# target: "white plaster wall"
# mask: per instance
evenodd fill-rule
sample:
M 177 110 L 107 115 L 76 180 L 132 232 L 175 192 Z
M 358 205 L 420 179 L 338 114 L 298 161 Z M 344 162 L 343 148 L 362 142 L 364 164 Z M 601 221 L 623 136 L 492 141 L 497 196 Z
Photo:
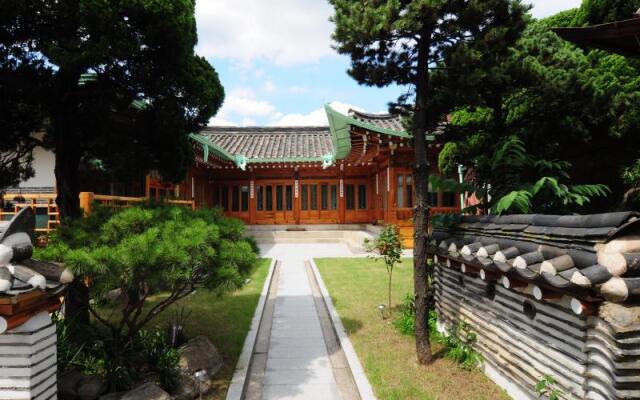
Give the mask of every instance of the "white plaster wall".
M 33 167 L 35 171 L 35 175 L 34 177 L 20 183 L 18 187 L 22 188 L 37 187 L 55 187 L 55 181 L 54 169 L 55 163 L 55 155 L 52 151 L 46 150 L 38 146 L 34 151 L 34 158 Z

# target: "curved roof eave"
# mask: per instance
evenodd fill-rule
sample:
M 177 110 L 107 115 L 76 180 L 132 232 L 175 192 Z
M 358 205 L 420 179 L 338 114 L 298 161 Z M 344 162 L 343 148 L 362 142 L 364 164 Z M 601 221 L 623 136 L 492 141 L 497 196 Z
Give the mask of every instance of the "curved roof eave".
M 236 158 L 231 154 L 224 149 L 216 145 L 203 136 L 199 134 L 195 133 L 191 133 L 189 136 L 191 139 L 200 144 L 203 148 L 204 155 L 204 159 L 207 160 L 208 158 L 208 154 L 212 153 L 224 160 L 229 161 L 235 162 Z
M 325 109 L 329 123 L 330 128 L 334 141 L 334 145 L 337 159 L 342 159 L 347 157 L 351 149 L 350 135 L 349 126 L 356 126 L 367 130 L 373 132 L 386 135 L 407 138 L 412 138 L 410 134 L 404 131 L 397 131 L 376 126 L 359 120 L 350 116 L 342 114 L 331 108 L 330 104 L 325 104 Z

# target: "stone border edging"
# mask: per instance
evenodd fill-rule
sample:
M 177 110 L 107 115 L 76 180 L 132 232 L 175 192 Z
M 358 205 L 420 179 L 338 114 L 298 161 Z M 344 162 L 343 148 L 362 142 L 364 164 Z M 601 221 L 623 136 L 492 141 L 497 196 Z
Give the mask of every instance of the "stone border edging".
M 334 306 L 330 296 L 314 260 L 310 258 L 310 264 L 315 277 L 328 310 L 329 314 L 334 326 L 335 331 L 350 368 L 361 398 L 363 400 L 376 400 L 374 393 L 357 355 Z
M 261 292 L 259 301 L 253 316 L 250 328 L 244 342 L 241 354 L 236 365 L 236 368 L 226 395 L 226 400 L 241 400 L 244 393 L 252 355 L 256 342 L 258 332 L 262 318 L 264 309 L 272 279 L 274 270 L 277 261 L 274 257 L 271 261 L 270 267 Z

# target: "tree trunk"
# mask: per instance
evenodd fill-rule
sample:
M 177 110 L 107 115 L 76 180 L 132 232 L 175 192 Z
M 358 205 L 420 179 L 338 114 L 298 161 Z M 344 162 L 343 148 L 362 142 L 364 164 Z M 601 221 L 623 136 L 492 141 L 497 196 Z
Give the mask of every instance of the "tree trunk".
M 55 157 L 55 170 L 57 197 L 56 201 L 61 220 L 77 218 L 82 216 L 80 207 L 79 196 L 80 190 L 78 172 L 82 154 L 81 149 L 81 141 L 78 123 L 78 116 L 80 100 L 78 93 L 78 81 L 83 70 L 78 67 L 62 67 L 57 73 L 53 92 L 59 97 L 51 104 L 51 131 L 53 138 Z
M 78 112 L 79 100 L 77 96 L 78 79 L 82 70 L 78 68 L 61 68 L 56 77 L 55 91 L 60 96 L 52 105 L 51 131 L 53 138 L 55 157 L 55 171 L 57 196 L 56 201 L 60 218 L 63 224 L 72 219 L 82 217 L 79 198 L 80 189 L 78 172 L 82 154 L 78 124 Z M 70 336 L 80 338 L 84 331 L 79 326 L 90 324 L 89 310 L 89 289 L 85 283 L 82 276 L 77 276 L 68 287 L 65 299 L 65 316 L 71 323 Z
M 416 191 L 416 204 L 414 208 L 414 255 L 413 259 L 416 321 L 415 337 L 417 357 L 419 364 L 429 364 L 432 360 L 428 324 L 428 317 L 431 307 L 429 284 L 430 268 L 427 264 L 427 237 L 429 218 L 428 192 L 429 168 L 427 156 L 427 144 L 425 135 L 428 128 L 428 101 L 429 82 L 428 59 L 431 30 L 425 26 L 418 44 L 418 57 L 416 91 L 416 101 L 413 118 L 413 131 L 415 162 L 413 174 Z
M 64 135 L 58 134 L 56 138 L 55 155 L 55 171 L 57 195 L 56 201 L 60 215 L 61 221 L 82 217 L 79 198 L 80 190 L 78 171 L 81 157 L 79 145 L 76 141 L 75 135 Z
M 392 287 L 392 282 L 393 268 L 389 271 L 388 290 L 388 304 L 389 310 L 391 313 L 392 307 L 392 302 L 391 304 L 392 294 L 391 295 Z

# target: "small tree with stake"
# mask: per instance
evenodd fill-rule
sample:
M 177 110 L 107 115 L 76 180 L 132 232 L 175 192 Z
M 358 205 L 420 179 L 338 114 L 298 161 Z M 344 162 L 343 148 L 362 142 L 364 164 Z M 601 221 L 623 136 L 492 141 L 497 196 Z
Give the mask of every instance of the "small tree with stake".
M 399 263 L 402 254 L 403 246 L 397 227 L 394 225 L 388 225 L 384 227 L 379 236 L 372 240 L 366 238 L 364 243 L 365 249 L 369 252 L 374 254 L 371 257 L 375 260 L 381 259 L 384 261 L 388 275 L 388 307 L 391 311 L 391 292 L 392 278 L 394 267 Z

